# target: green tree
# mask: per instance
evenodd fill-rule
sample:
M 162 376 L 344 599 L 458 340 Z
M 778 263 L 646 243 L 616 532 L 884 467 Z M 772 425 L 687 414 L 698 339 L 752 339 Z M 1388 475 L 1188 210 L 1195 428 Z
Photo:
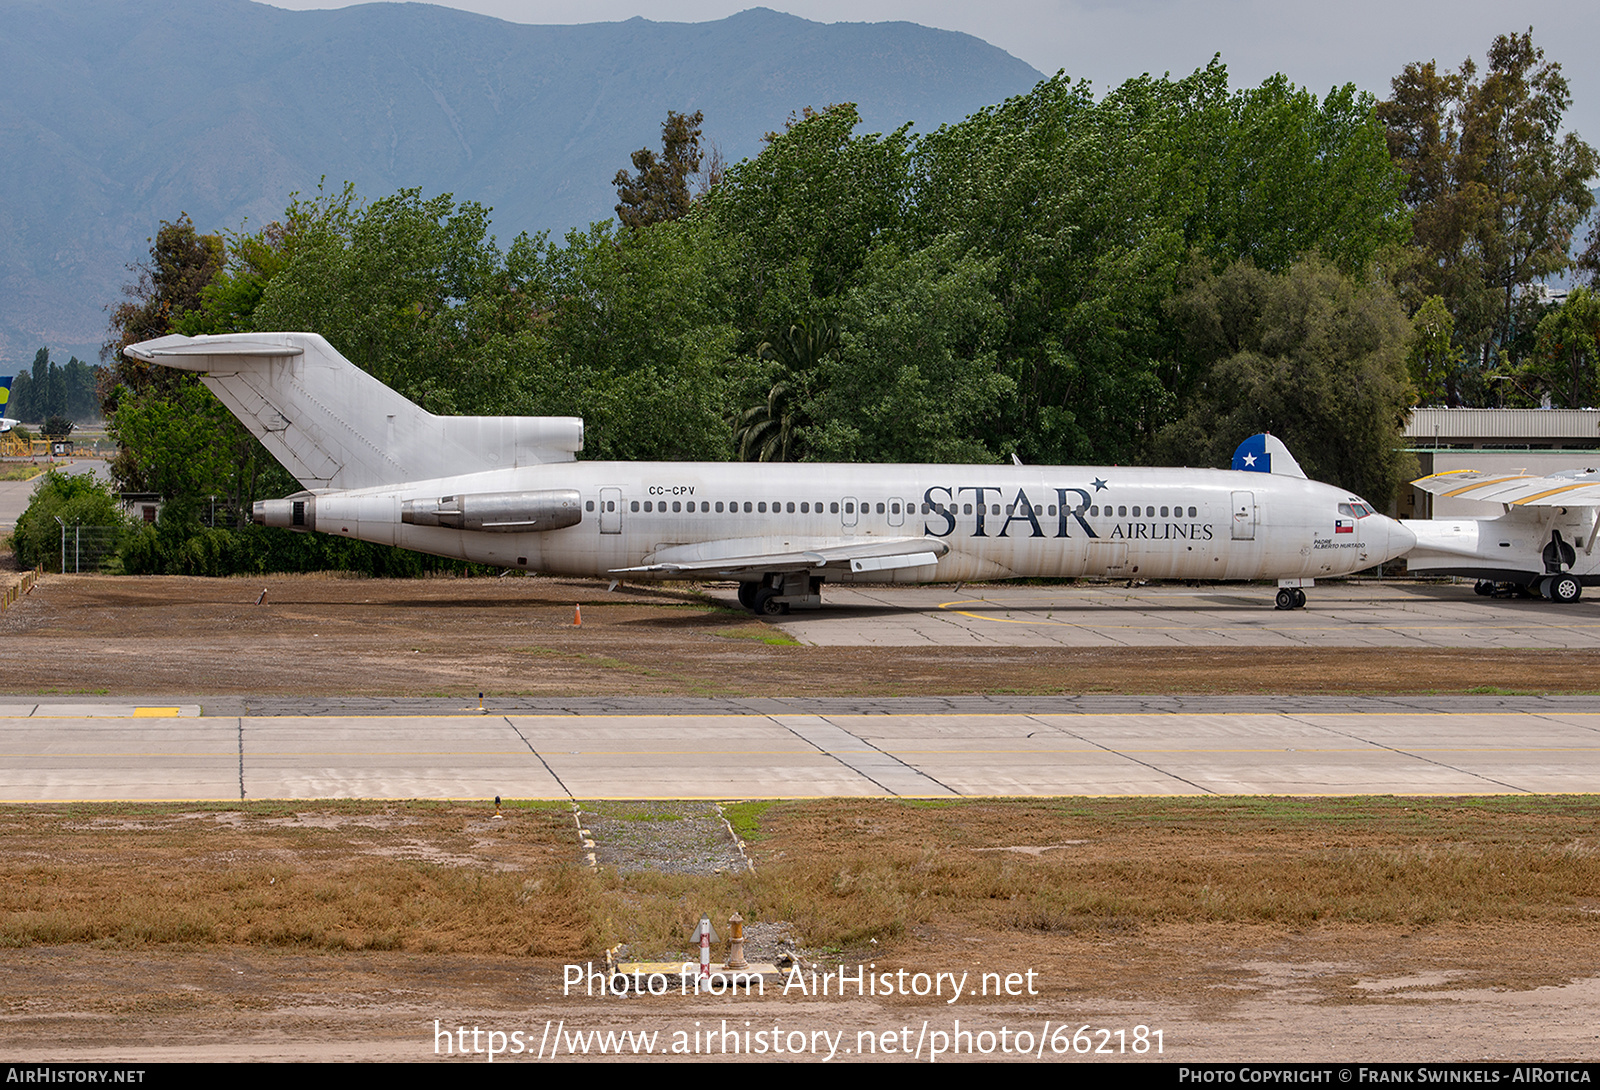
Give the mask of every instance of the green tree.
M 618 231 L 604 223 L 568 235 L 563 246 L 546 251 L 536 310 L 540 324 L 537 337 L 524 338 L 527 382 L 537 391 L 535 412 L 584 415 L 586 456 L 598 458 L 722 460 L 732 455 L 729 418 L 757 395 L 760 368 L 752 356 L 737 357 L 730 302 L 733 265 L 725 253 L 727 242 L 710 224 L 691 216 L 644 231 Z
M 1593 407 L 1600 402 L 1600 298 L 1583 286 L 1571 290 L 1561 307 L 1547 314 L 1537 325 L 1536 346 L 1514 376 L 1515 386 L 1529 392 L 1541 390 L 1555 406 L 1567 408 Z
M 688 212 L 691 202 L 688 180 L 700 171 L 702 158 L 700 147 L 702 111 L 687 115 L 670 110 L 662 126 L 662 152 L 660 156 L 648 148 L 640 148 L 630 157 L 637 173 L 630 176 L 626 170 L 619 171 L 613 181 L 620 199 L 615 211 L 622 225 L 629 228 L 639 228 L 678 218 Z
M 249 320 L 254 329 L 299 329 L 322 334 L 353 362 L 433 413 L 513 414 L 524 411 L 529 397 L 522 374 L 501 351 L 478 352 L 487 341 L 526 329 L 531 319 L 530 285 L 518 282 L 518 276 L 540 271 L 539 261 L 521 259 L 520 253 L 538 248 L 535 241 L 520 238 L 509 261 L 488 235 L 488 209 L 471 201 L 458 206 L 448 194 L 425 200 L 412 188 L 363 206 L 348 184 L 341 192 L 293 202 L 287 213 L 282 266 L 266 281 Z
M 30 503 L 18 520 L 12 538 L 12 545 L 20 568 L 31 568 L 42 563 L 48 571 L 60 571 L 61 526 L 111 527 L 126 532 L 127 523 L 111 485 L 90 474 L 68 475 L 52 469 L 36 486 Z
M 1527 285 L 1572 267 L 1569 252 L 1573 231 L 1594 203 L 1588 185 L 1600 162 L 1594 149 L 1573 133 L 1561 134 L 1562 121 L 1571 99 L 1561 68 L 1533 44 L 1531 27 L 1527 33 L 1498 36 L 1490 47 L 1483 79 L 1469 57 L 1456 73 L 1440 74 L 1434 62 L 1412 64 L 1392 81 L 1393 98 L 1379 106 L 1393 156 L 1409 177 L 1406 195 L 1415 212 L 1413 243 L 1422 257 L 1404 269 L 1404 284 L 1415 299 L 1439 295 L 1452 312 L 1458 340 L 1484 371 L 1519 337 L 1517 297 Z
M 1012 438 L 1004 416 L 1016 392 L 1012 380 L 1000 370 L 998 352 L 1003 312 L 993 294 L 995 268 L 971 255 L 953 256 L 954 247 L 947 243 L 907 255 L 889 247 L 876 251 L 839 307 L 846 331 L 839 352 L 820 361 L 809 416 L 816 422 L 805 432 L 811 459 L 841 461 L 991 463 Z
M 771 133 L 761 155 L 732 166 L 703 202 L 705 216 L 734 246 L 731 256 L 737 268 L 735 305 L 740 329 L 764 331 L 784 326 L 797 314 L 827 313 L 826 304 L 848 288 L 874 247 L 895 241 L 903 233 L 912 188 L 909 125 L 889 135 L 852 136 L 860 118 L 854 105 L 846 103 L 818 112 L 808 109 L 782 133 Z
M 193 380 L 193 376 L 168 368 L 155 368 L 126 356 L 123 350 L 130 345 L 175 332 L 175 322 L 202 305 L 202 292 L 223 267 L 225 243 L 220 235 L 200 235 L 187 215 L 181 214 L 176 222 L 162 222 L 152 243 L 149 261 L 131 267 L 137 278 L 124 288 L 125 301 L 112 308 L 110 338 L 101 350 L 101 359 L 109 371 L 105 411 L 108 416 L 115 410 L 117 398 L 124 389 L 141 390 L 153 385 L 162 391 Z
M 1226 465 L 1231 451 L 1247 436 L 1266 430 L 1283 439 L 1311 478 L 1345 486 L 1384 508 L 1396 494 L 1410 468 L 1400 434 L 1413 400 L 1405 359 L 1412 329 L 1401 306 L 1384 283 L 1351 279 L 1320 258 L 1311 257 L 1278 275 L 1241 260 L 1217 275 L 1201 267 L 1173 303 L 1174 316 L 1184 335 L 1184 352 L 1202 374 L 1185 414 L 1161 433 L 1157 449 L 1179 464 Z
M 817 380 L 817 370 L 827 357 L 837 355 L 841 346 L 838 325 L 827 321 L 811 323 L 803 321 L 772 332 L 756 349 L 757 358 L 775 367 L 777 376 L 764 402 L 745 411 L 734 439 L 737 458 L 746 461 L 785 462 L 802 460 L 806 449 L 802 436 L 808 421 L 807 404 Z
M 1419 405 L 1461 405 L 1463 384 L 1470 380 L 1466 373 L 1467 361 L 1464 353 L 1454 340 L 1454 322 L 1441 296 L 1430 296 L 1413 317 L 1413 336 L 1408 355 L 1408 367 Z

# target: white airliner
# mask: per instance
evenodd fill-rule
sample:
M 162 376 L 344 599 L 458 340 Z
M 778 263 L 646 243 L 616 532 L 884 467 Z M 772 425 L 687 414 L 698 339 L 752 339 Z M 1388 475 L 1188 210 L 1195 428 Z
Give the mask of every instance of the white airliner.
M 128 347 L 134 359 L 202 373 L 202 380 L 307 490 L 287 498 L 254 504 L 258 524 L 328 533 L 506 568 L 621 579 L 729 579 L 741 582 L 740 600 L 760 614 L 818 607 L 824 581 L 912 583 L 1094 575 L 1134 579 L 1277 580 L 1277 608 L 1301 607 L 1315 578 L 1346 575 L 1396 557 L 1414 545 L 1413 533 L 1342 489 L 1307 480 L 1283 444 L 1269 435 L 1245 441 L 1235 459 L 1239 470 L 966 465 L 579 462 L 584 422 L 576 417 L 440 417 L 427 413 L 346 360 L 318 334 L 268 333 L 188 338 L 177 334 Z
M 1600 555 L 1595 555 L 1595 539 L 1600 530 L 1600 469 L 1586 468 L 1544 476 L 1500 472 L 1456 471 L 1434 474 L 1413 484 L 1434 495 L 1502 504 L 1502 514 L 1485 518 L 1455 517 L 1404 521 L 1418 541 L 1406 559 L 1409 573 L 1444 574 L 1476 578 L 1479 594 L 1492 594 L 1510 587 L 1537 592 L 1547 599 L 1564 603 L 1577 602 L 1584 586 L 1600 583 Z

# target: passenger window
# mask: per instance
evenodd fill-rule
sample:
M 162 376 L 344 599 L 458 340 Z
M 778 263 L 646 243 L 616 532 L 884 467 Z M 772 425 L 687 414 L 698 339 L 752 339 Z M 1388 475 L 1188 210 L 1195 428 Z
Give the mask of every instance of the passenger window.
M 640 511 L 640 501 L 632 501 L 629 509 L 633 512 L 637 512 Z
M 963 513 L 967 515 L 973 514 L 973 506 L 969 503 L 963 505 Z
M 762 501 L 757 504 L 758 513 L 766 513 L 767 509 L 767 505 L 765 501 Z
M 743 509 L 744 513 L 752 513 L 752 503 L 749 501 L 744 501 Z
M 900 504 L 897 502 L 892 504 L 891 505 L 891 513 L 896 514 L 900 514 L 901 510 Z
M 606 501 L 606 511 L 610 512 L 615 511 L 615 501 Z
M 673 501 L 672 505 L 672 509 L 674 513 L 681 512 L 681 505 L 679 501 Z
M 829 508 L 830 513 L 839 514 L 839 505 L 836 501 L 830 503 Z
M 855 507 L 854 503 L 848 502 L 845 505 L 845 514 L 855 514 Z
M 1118 517 L 1127 517 L 1127 508 L 1123 505 L 1118 505 Z
M 586 510 L 592 513 L 595 509 L 595 502 L 591 500 L 586 502 Z
M 795 502 L 791 501 L 786 504 L 786 511 L 789 513 L 794 513 L 796 509 Z
M 805 514 L 809 513 L 809 508 L 810 506 L 808 502 L 802 502 L 800 505 L 800 513 Z
M 876 512 L 879 514 L 884 514 L 886 510 L 886 505 L 882 502 L 878 502 L 876 505 Z

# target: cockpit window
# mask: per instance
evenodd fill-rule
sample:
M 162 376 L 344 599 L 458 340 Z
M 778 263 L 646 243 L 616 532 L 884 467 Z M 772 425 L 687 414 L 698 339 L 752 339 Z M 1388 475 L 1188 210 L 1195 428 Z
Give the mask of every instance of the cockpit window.
M 1373 508 L 1363 502 L 1353 502 L 1349 503 L 1340 503 L 1338 507 L 1340 514 L 1349 516 L 1358 519 L 1364 518 L 1374 514 Z

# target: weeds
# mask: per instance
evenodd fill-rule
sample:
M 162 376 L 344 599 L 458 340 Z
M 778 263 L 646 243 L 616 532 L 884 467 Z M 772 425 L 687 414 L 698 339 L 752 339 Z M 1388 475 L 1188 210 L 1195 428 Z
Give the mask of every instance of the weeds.
M 722 813 L 757 856 L 755 874 L 592 873 L 579 864 L 567 804 L 507 802 L 500 820 L 484 804 L 284 801 L 207 807 L 133 804 L 66 804 L 0 807 L 0 947 L 76 943 L 120 947 L 173 944 L 502 953 L 579 958 L 625 940 L 636 957 L 687 954 L 687 934 L 703 912 L 720 926 L 735 909 L 749 920 L 789 920 L 807 947 L 857 951 L 870 939 L 886 945 L 929 925 L 966 934 L 1117 934 L 1172 922 L 1245 922 L 1298 928 L 1322 922 L 1413 927 L 1455 922 L 1561 921 L 1600 927 L 1585 910 L 1600 889 L 1600 796 L 1509 796 L 1489 798 L 872 800 L 730 803 Z M 616 803 L 610 816 L 635 823 L 641 835 L 675 815 L 638 803 Z

